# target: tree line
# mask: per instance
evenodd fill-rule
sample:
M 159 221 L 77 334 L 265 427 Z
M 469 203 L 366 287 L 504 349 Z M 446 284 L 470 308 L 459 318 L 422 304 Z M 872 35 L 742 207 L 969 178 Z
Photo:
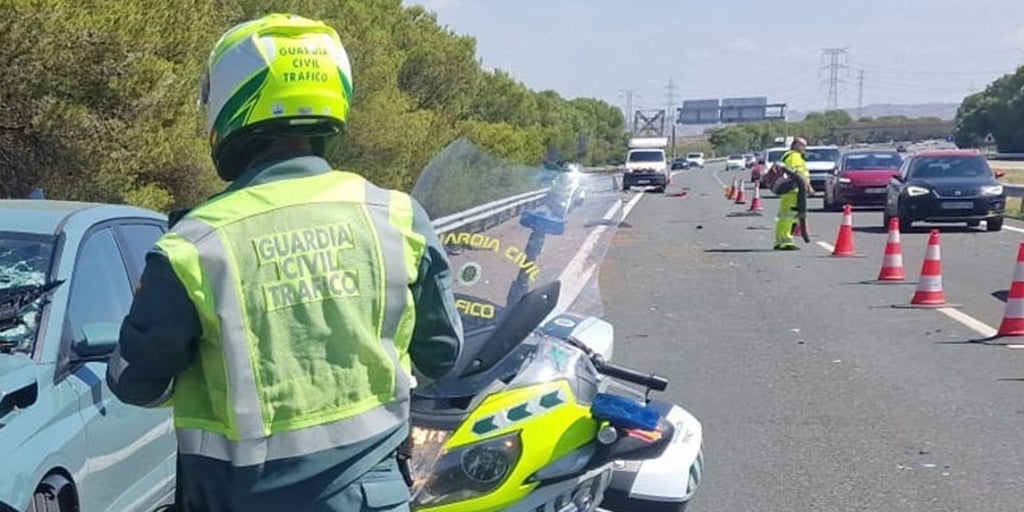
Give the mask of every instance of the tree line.
M 843 145 L 857 143 L 886 143 L 891 141 L 908 140 L 940 139 L 949 136 L 948 123 L 936 118 L 908 118 L 904 116 L 887 116 L 854 120 L 845 110 L 810 113 L 802 122 L 767 122 L 731 125 L 708 130 L 708 138 L 718 155 L 759 150 L 774 145 L 774 139 L 787 136 L 803 136 L 813 144 L 832 144 Z
M 194 205 L 223 187 L 211 166 L 202 115 L 196 101 L 200 72 L 217 37 L 234 24 L 272 12 L 288 12 L 323 20 L 338 30 L 352 60 L 355 94 L 344 142 L 331 160 L 337 168 L 358 171 L 382 186 L 409 190 L 427 161 L 452 141 L 464 136 L 503 159 L 534 165 L 546 159 L 602 164 L 624 153 L 625 121 L 620 109 L 594 98 L 565 99 L 553 91 L 534 92 L 505 72 L 483 69 L 473 37 L 456 34 L 419 6 L 403 7 L 400 0 L 99 0 L 5 0 L 0 9 L 0 197 L 24 197 L 37 187 L 45 189 L 49 198 L 133 204 L 161 211 Z
M 955 136 L 957 144 L 962 147 L 976 147 L 987 144 L 986 140 L 990 134 L 994 138 L 997 150 L 1006 153 L 1024 153 L 1024 65 L 1013 73 L 1002 76 L 987 86 L 985 90 L 966 97 L 957 111 Z

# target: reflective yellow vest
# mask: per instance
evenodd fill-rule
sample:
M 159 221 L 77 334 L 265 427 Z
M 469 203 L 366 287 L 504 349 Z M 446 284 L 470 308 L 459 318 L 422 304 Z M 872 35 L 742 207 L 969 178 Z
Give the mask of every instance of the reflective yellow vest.
M 203 332 L 194 363 L 175 380 L 173 403 L 180 452 L 228 461 L 239 467 L 360 442 L 407 421 L 410 378 L 409 346 L 416 319 L 410 285 L 415 283 L 426 240 L 413 231 L 413 208 L 408 194 L 378 188 L 358 175 L 343 172 L 328 173 L 249 186 L 224 195 L 194 209 L 158 241 L 197 310 Z
M 790 150 L 790 151 L 785 152 L 780 161 L 789 168 L 801 176 L 804 180 L 806 182 L 810 180 L 810 173 L 803 155 L 797 151 Z

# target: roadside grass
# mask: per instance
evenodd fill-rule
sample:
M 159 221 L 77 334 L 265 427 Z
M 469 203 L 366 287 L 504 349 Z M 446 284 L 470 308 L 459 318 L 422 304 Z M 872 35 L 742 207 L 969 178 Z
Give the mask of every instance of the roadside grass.
M 1004 171 L 1005 175 L 999 181 L 1008 184 L 1024 184 L 1024 168 L 1001 167 L 993 164 L 993 168 Z M 1024 220 L 1024 206 L 1022 206 L 1022 198 L 1016 197 L 1008 197 L 1005 212 L 1006 216 Z

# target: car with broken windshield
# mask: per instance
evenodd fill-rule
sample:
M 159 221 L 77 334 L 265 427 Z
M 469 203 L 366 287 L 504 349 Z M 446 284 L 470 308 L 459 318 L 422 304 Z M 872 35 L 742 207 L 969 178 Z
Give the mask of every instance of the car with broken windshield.
M 166 229 L 166 216 L 135 207 L 41 200 L 0 200 L 0 456 L 4 469 L 0 484 L 0 512 L 37 512 L 148 511 L 170 501 L 174 493 L 176 445 L 169 408 L 146 409 L 122 404 L 104 383 L 108 360 L 117 345 L 120 325 L 127 314 L 145 263 L 145 255 Z

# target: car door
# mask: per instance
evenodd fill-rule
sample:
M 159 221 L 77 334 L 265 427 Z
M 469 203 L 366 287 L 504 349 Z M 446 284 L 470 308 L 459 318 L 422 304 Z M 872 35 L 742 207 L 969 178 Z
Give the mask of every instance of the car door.
M 145 409 L 120 403 L 105 384 L 108 354 L 91 355 L 88 361 L 77 363 L 72 355 L 72 375 L 84 385 L 80 409 L 85 425 L 88 442 L 87 460 L 80 482 L 79 490 L 83 509 L 91 511 L 115 511 L 150 510 L 160 498 L 173 491 L 173 462 L 175 442 L 169 409 Z M 133 294 L 133 288 L 125 258 L 112 223 L 91 230 L 83 239 L 76 257 L 64 330 L 70 346 L 75 346 L 83 339 L 86 326 L 102 326 L 116 329 L 128 312 Z
M 896 177 L 891 178 L 887 187 L 886 208 L 886 212 L 893 216 L 898 216 L 898 201 L 903 189 L 912 158 L 909 158 L 903 161 L 898 173 Z

